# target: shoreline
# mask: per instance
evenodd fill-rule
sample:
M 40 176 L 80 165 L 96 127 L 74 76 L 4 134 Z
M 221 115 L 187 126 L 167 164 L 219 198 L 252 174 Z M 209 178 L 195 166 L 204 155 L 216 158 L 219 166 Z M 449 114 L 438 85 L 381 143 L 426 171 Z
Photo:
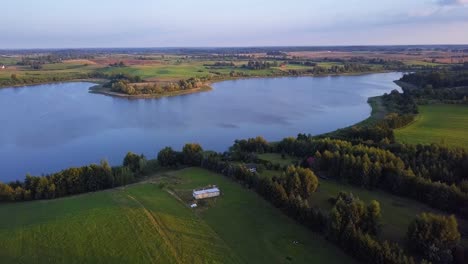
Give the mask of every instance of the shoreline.
M 148 94 L 132 95 L 110 91 L 108 88 L 104 88 L 100 87 L 108 80 L 99 78 L 79 79 L 74 79 L 58 81 L 53 81 L 41 82 L 30 84 L 20 84 L 5 86 L 0 86 L 0 89 L 16 88 L 20 88 L 39 85 L 76 82 L 87 82 L 97 84 L 89 88 L 90 93 L 100 94 L 109 96 L 132 99 L 156 99 L 160 98 L 191 94 L 201 92 L 205 92 L 213 90 L 212 85 L 220 82 L 234 80 L 241 80 L 263 78 L 278 78 L 301 77 L 327 77 L 350 76 L 356 76 L 372 74 L 393 72 L 394 71 L 383 70 L 378 71 L 362 72 L 351 73 L 321 74 L 280 75 L 260 76 L 262 75 L 249 76 L 227 77 L 208 81 L 204 83 L 203 87 L 194 89 L 177 91 L 165 94 Z

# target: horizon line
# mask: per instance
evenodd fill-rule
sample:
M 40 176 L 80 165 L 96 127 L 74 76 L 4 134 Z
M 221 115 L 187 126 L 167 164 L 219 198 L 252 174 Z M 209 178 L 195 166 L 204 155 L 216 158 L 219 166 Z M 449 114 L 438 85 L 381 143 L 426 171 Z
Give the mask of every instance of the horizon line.
M 258 45 L 236 46 L 133 46 L 105 47 L 106 46 L 90 47 L 53 47 L 31 48 L 0 48 L 1 51 L 10 50 L 69 50 L 92 49 L 159 49 L 217 49 L 252 48 L 323 48 L 327 47 L 334 48 L 357 47 L 419 47 L 423 46 L 425 47 L 448 46 L 468 46 L 468 42 L 463 44 L 362 44 L 340 45 L 273 45 Z

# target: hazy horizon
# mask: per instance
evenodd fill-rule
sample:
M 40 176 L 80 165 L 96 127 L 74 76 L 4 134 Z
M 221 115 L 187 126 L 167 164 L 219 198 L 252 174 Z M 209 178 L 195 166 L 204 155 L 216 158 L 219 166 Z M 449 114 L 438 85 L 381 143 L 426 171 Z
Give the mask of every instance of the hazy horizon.
M 91 0 L 75 1 L 66 1 L 46 0 L 40 1 L 19 0 L 6 2 L 1 5 L 6 12 L 0 17 L 2 41 L 0 41 L 0 49 L 49 49 L 72 48 L 173 48 L 299 46 L 357 46 L 404 45 L 462 45 L 468 43 L 468 0 L 415 0 L 410 2 L 403 0 L 384 0 L 380 1 L 362 0 L 341 1 L 335 0 L 327 1 L 323 0 L 313 1 L 299 0 L 292 2 L 259 0 L 254 3 L 244 0 L 233 2 L 221 2 L 213 0 L 190 1 L 180 0 L 176 2 L 143 0 L 138 1 L 114 0 L 105 0 L 97 2 Z

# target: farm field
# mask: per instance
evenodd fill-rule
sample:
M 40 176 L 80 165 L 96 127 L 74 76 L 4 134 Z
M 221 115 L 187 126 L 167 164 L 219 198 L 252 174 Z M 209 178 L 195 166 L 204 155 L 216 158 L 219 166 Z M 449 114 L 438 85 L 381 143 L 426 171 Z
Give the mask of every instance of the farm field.
M 203 263 L 207 260 L 212 263 L 239 263 L 239 259 L 209 226 L 166 192 L 151 184 L 142 184 L 123 189 L 102 192 L 55 200 L 6 205 L 0 206 L 0 214 L 5 217 L 0 218 L 0 254 L 3 263 L 102 263 L 106 262 L 131 263 L 151 262 L 158 263 Z
M 222 190 L 222 196 L 209 201 L 207 205 L 208 209 L 204 208 L 196 209 L 199 216 L 227 243 L 230 248 L 240 256 L 245 263 L 353 263 L 352 259 L 346 255 L 339 249 L 324 239 L 319 235 L 310 231 L 286 216 L 255 193 L 246 189 L 222 176 L 199 168 L 192 168 L 172 173 L 180 180 L 173 188 L 184 201 L 190 197 L 192 189 L 210 184 L 215 184 Z M 292 243 L 297 240 L 299 244 Z
M 159 175 L 149 182 L 111 190 L 54 200 L 7 204 L 0 205 L 0 215 L 9 217 L 0 217 L 0 255 L 3 263 L 101 263 L 105 262 L 134 263 L 148 262 L 159 263 L 289 263 L 292 259 L 293 263 L 353 263 L 350 258 L 319 236 L 300 226 L 252 192 L 222 176 L 197 168 L 191 168 Z M 188 207 L 187 203 L 174 196 L 174 192 L 183 199 L 190 195 L 192 188 L 203 186 L 208 184 L 217 184 L 223 192 L 222 196 L 209 201 L 206 206 L 202 206 L 194 211 Z M 299 244 L 292 243 L 299 240 Z
M 461 147 L 468 148 L 468 133 L 465 132 L 468 130 L 468 106 L 462 105 L 421 105 L 419 108 L 420 113 L 415 122 L 404 128 L 395 130 L 395 136 L 398 141 L 416 144 L 420 143 L 423 144 L 437 143 L 449 146 Z

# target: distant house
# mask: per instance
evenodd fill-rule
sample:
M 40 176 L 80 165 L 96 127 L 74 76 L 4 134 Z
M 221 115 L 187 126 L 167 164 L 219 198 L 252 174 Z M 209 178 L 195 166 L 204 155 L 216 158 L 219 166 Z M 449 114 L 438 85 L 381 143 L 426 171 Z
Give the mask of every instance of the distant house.
M 193 190 L 193 197 L 196 199 L 203 199 L 208 198 L 215 197 L 220 195 L 220 190 L 215 186 L 214 186 L 205 189 Z
M 256 173 L 257 171 L 257 165 L 255 164 L 246 164 L 245 167 L 252 173 Z
M 3 69 L 7 68 L 4 66 L 6 65 L 2 65 L 0 68 Z

